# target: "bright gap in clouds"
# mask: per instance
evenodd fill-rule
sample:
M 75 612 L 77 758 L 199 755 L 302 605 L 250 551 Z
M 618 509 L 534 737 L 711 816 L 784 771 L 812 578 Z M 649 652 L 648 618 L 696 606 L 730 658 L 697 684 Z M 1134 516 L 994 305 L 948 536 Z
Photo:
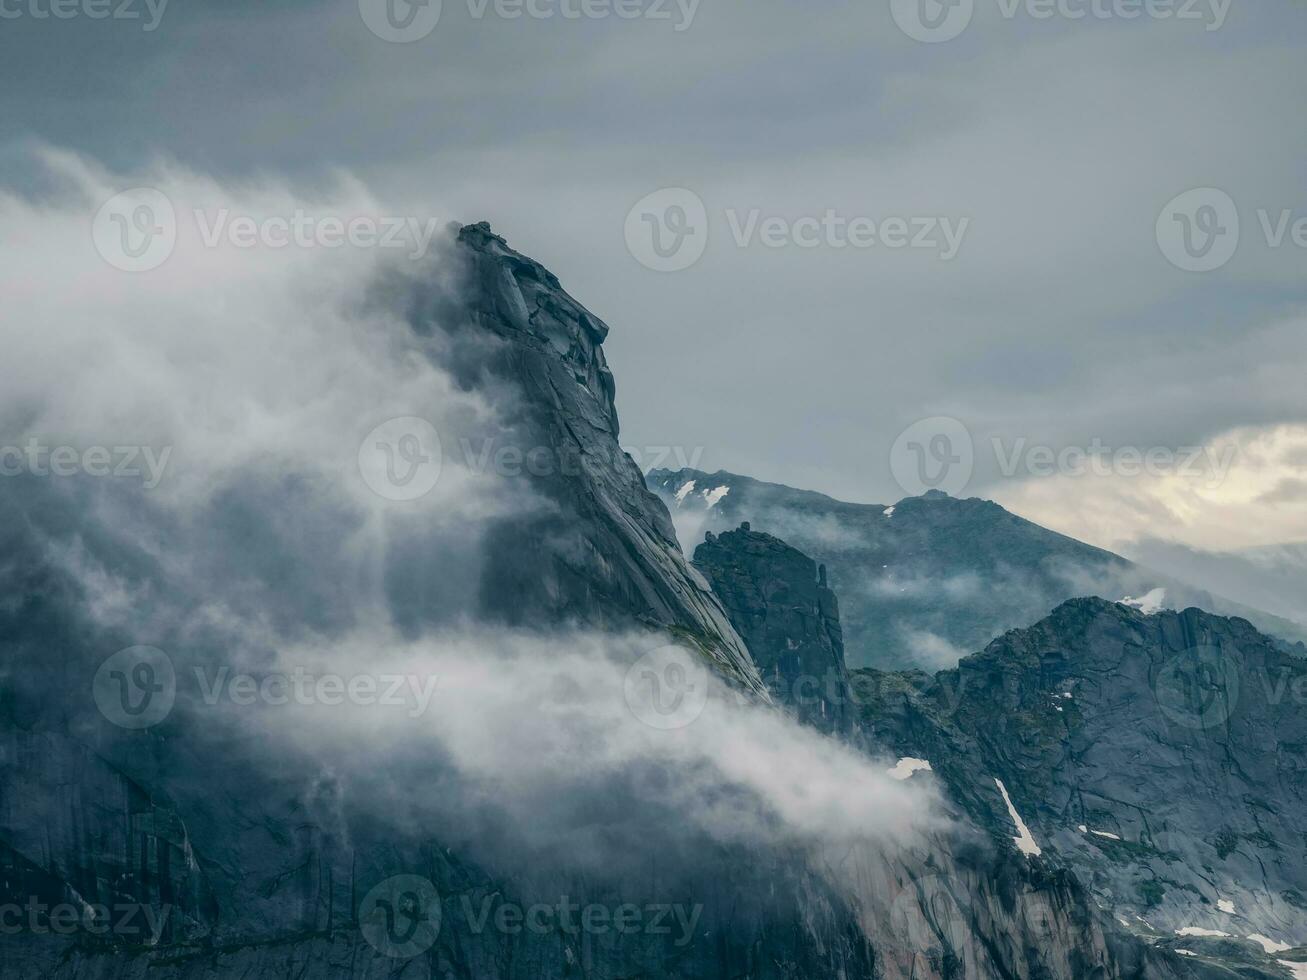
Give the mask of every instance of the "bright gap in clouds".
M 1307 425 L 1284 425 L 1268 428 L 1244 428 L 1225 433 L 1201 447 L 1205 456 L 1216 464 L 1197 473 L 1171 472 L 1134 475 L 1063 475 L 1027 478 L 974 491 L 1037 523 L 1101 547 L 1120 550 L 1144 538 L 1158 538 L 1202 550 L 1221 551 L 1307 541 Z

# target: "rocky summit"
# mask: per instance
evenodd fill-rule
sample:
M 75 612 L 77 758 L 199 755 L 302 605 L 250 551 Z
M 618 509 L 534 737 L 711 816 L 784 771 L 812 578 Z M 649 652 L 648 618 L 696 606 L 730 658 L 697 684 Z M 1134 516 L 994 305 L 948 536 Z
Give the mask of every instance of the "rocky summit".
M 739 529 L 718 535 L 711 534 L 694 552 L 694 566 L 705 575 L 743 637 L 766 684 L 777 702 L 791 707 L 801 721 L 828 733 L 848 731 L 848 680 L 837 599 L 827 584 L 825 568 L 775 537 L 751 530 L 747 523 Z
M 464 265 L 465 288 L 416 312 L 413 325 L 419 333 L 435 330 L 437 316 L 471 352 L 459 359 L 460 367 L 483 385 L 485 373 L 500 377 L 519 392 L 505 422 L 511 427 L 510 447 L 548 463 L 522 472 L 531 489 L 551 504 L 497 521 L 485 537 L 480 595 L 481 615 L 525 626 L 564 620 L 617 629 L 637 622 L 684 631 L 730 678 L 758 691 L 757 671 L 715 597 L 692 575 L 678 546 L 667 510 L 647 488 L 639 470 L 619 446 L 614 380 L 601 346 L 610 329 L 570 297 L 550 271 L 510 247 L 485 224 L 464 227 L 458 234 L 456 257 Z

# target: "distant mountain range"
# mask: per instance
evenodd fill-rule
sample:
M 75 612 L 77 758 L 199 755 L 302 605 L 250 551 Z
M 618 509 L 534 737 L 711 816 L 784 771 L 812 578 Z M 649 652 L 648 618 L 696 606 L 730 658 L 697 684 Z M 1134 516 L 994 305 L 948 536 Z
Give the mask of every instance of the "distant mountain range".
M 1296 543 L 1219 552 L 1208 551 L 1151 538 L 1145 538 L 1130 545 L 1129 556 L 1140 563 L 1187 581 L 1200 582 L 1210 589 L 1233 600 L 1292 621 L 1301 629 L 1307 614 L 1307 544 Z
M 755 530 L 772 533 L 828 567 L 830 584 L 840 600 L 846 655 L 850 666 L 943 668 L 954 666 L 963 655 L 979 649 L 1007 629 L 1034 624 L 1070 598 L 1096 596 L 1115 601 L 1129 598 L 1150 609 L 1195 607 L 1248 619 L 1264 631 L 1291 643 L 1307 640 L 1307 627 L 1249 606 L 1032 523 L 987 500 L 953 498 L 936 490 L 889 506 L 844 502 L 822 495 L 727 472 L 653 470 L 646 478 L 670 509 L 684 548 L 692 550 L 708 531 L 720 532 L 748 520 Z

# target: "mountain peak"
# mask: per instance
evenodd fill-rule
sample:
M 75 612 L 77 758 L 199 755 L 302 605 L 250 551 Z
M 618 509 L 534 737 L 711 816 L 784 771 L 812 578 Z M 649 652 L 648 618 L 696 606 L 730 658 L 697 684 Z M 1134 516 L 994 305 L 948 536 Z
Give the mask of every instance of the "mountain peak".
M 727 677 L 760 694 L 766 693 L 745 647 L 716 598 L 696 579 L 678 548 L 667 509 L 650 493 L 637 467 L 620 447 L 614 380 L 601 347 L 609 328 L 564 290 L 556 277 L 538 262 L 512 249 L 484 222 L 462 227 L 457 238 L 465 260 L 459 330 L 484 331 L 496 341 L 488 346 L 474 337 L 470 356 L 479 375 L 491 375 L 514 390 L 504 438 L 527 459 L 548 460 L 548 464 L 523 476 L 534 496 L 550 505 L 496 522 L 486 534 L 482 567 L 483 613 L 514 625 L 567 621 L 605 628 L 643 623 L 690 636 Z
M 479 238 L 488 238 L 496 240 L 502 244 L 506 244 L 505 238 L 494 233 L 489 221 L 482 220 L 474 223 L 470 223 L 460 226 L 459 238 L 471 240 Z
M 795 712 L 799 719 L 824 731 L 844 731 L 848 717 L 848 683 L 838 605 L 834 592 L 828 588 L 826 568 L 772 534 L 751 530 L 749 522 L 743 522 L 738 529 L 715 535 L 710 532 L 694 553 L 694 565 L 709 581 L 746 644 L 759 671 L 777 703 Z

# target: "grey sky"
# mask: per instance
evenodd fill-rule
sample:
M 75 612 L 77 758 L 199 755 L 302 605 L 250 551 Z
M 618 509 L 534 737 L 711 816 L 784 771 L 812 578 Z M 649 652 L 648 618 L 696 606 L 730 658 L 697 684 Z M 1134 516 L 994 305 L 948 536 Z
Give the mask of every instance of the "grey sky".
M 628 446 L 704 447 L 700 468 L 725 468 L 861 500 L 890 501 L 905 495 L 890 475 L 890 447 L 907 424 L 937 414 L 963 420 L 978 444 L 976 472 L 966 491 L 1005 498 L 990 439 L 1070 446 L 1183 447 L 1235 430 L 1307 423 L 1306 249 L 1291 240 L 1269 248 L 1256 212 L 1307 218 L 1307 6 L 1284 2 L 1233 0 L 1218 29 L 1210 0 L 1192 6 L 1204 19 L 1123 18 L 1130 0 L 1064 1 L 1084 19 L 1034 16 L 1045 5 L 977 0 L 971 26 L 947 43 L 921 44 L 896 27 L 889 2 L 704 0 L 687 24 L 673 2 L 669 19 L 598 19 L 474 17 L 466 0 L 448 0 L 432 34 L 411 44 L 384 43 L 365 28 L 357 2 L 170 2 L 153 32 L 144 0 L 139 21 L 37 18 L 49 0 L 0 0 L 0 78 L 3 172 L 14 185 L 40 188 L 19 147 L 31 139 L 80 152 L 129 177 L 160 154 L 222 180 L 281 179 L 305 194 L 343 168 L 399 213 L 490 221 L 514 246 L 550 266 L 574 295 L 615 328 L 608 344 Z M 942 216 L 970 222 L 951 262 L 928 249 L 737 246 L 727 211 L 743 222 L 754 208 L 760 218 Z M 1163 257 L 1153 230 L 1163 206 L 1183 190 L 1211 186 L 1227 191 L 1240 211 L 1240 248 L 1226 266 L 1206 274 L 1178 270 Z M 706 202 L 710 232 L 704 257 L 684 272 L 654 273 L 628 253 L 623 227 L 634 202 L 663 187 L 690 187 Z M 1132 536 L 1121 515 L 1097 529 L 1076 522 L 1089 481 L 1061 481 L 1057 505 L 1044 494 L 1009 492 L 1039 518 L 1085 536 Z M 1138 509 L 1139 529 L 1203 544 L 1175 508 Z M 1279 538 L 1298 537 L 1303 512 L 1292 511 Z

